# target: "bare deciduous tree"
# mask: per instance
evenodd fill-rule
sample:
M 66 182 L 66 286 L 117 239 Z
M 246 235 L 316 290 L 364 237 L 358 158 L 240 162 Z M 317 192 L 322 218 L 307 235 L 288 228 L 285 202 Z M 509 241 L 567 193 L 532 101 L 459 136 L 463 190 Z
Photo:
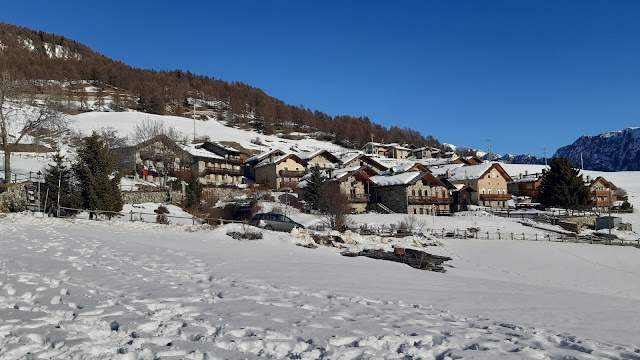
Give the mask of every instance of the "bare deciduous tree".
M 332 229 L 337 230 L 342 230 L 348 225 L 348 216 L 351 212 L 352 208 L 347 196 L 340 191 L 339 182 L 331 181 L 324 184 L 322 193 L 323 195 L 319 200 L 318 205 L 321 212 L 325 214 L 325 220 Z
M 187 136 L 177 130 L 172 126 L 168 126 L 161 120 L 154 121 L 148 117 L 140 123 L 134 125 L 134 131 L 130 139 L 136 144 L 146 141 L 158 135 L 165 135 L 175 142 L 178 143 L 183 142 L 187 142 Z
M 67 128 L 66 116 L 60 112 L 60 102 L 55 91 L 55 86 L 48 83 L 33 85 L 37 87 L 37 91 L 32 91 L 29 82 L 17 78 L 9 71 L 5 69 L 0 72 L 0 148 L 4 153 L 4 176 L 5 182 L 9 182 L 11 178 L 11 151 L 29 137 L 43 132 L 58 133 Z M 34 92 L 36 96 L 28 96 Z

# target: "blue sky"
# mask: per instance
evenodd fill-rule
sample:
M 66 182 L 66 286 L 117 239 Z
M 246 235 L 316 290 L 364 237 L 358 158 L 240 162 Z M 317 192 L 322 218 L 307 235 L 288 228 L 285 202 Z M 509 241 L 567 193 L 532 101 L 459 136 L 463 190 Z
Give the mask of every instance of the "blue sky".
M 142 68 L 187 70 L 229 81 L 240 81 L 263 89 L 266 93 L 293 105 L 300 105 L 334 115 L 368 116 L 372 121 L 387 126 L 410 127 L 444 142 L 486 150 L 489 139 L 494 153 L 527 153 L 542 156 L 545 147 L 549 155 L 583 135 L 593 135 L 640 124 L 640 2 L 634 1 L 296 1 L 193 1 L 173 2 L 143 1 L 95 3 L 75 1 L 53 2 L 26 1 L 3 4 L 0 21 L 66 36 L 86 45 L 108 57 Z

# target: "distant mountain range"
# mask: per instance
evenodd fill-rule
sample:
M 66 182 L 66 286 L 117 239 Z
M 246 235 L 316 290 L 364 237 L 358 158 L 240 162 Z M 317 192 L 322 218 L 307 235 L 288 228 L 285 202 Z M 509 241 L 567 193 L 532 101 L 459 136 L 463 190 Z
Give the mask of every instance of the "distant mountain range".
M 640 170 L 640 128 L 628 128 L 623 130 L 606 133 L 594 136 L 582 136 L 572 144 L 562 147 L 556 151 L 555 156 L 562 156 L 569 157 L 579 167 L 583 164 L 585 169 L 589 170 L 604 171 L 621 171 Z

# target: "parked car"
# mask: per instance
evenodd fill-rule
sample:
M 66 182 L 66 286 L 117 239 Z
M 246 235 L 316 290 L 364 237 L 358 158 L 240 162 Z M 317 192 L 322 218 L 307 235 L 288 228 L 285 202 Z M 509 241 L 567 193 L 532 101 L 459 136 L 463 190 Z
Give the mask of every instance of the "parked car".
M 268 230 L 282 231 L 286 232 L 290 232 L 294 228 L 304 228 L 304 226 L 294 221 L 288 217 L 280 214 L 270 213 L 260 213 L 253 215 L 249 222 L 249 224 Z

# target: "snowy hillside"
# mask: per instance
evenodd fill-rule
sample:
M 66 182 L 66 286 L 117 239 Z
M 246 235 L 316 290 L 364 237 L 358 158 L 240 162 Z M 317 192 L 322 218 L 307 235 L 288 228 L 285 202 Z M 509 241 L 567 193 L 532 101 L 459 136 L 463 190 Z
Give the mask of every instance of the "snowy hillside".
M 628 128 L 621 131 L 615 131 L 595 136 L 582 136 L 572 144 L 558 149 L 555 156 L 565 156 L 571 158 L 579 167 L 582 160 L 586 169 L 604 171 L 617 171 L 640 170 L 640 128 Z

